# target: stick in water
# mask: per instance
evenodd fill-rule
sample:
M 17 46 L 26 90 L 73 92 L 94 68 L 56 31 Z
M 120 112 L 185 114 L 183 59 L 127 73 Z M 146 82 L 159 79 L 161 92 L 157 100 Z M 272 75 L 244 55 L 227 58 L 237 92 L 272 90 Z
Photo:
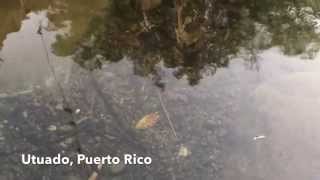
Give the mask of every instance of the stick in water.
M 160 91 L 158 91 L 158 95 L 161 105 L 162 108 L 166 116 L 168 121 L 169 121 L 170 128 L 171 128 L 174 135 L 177 139 L 178 139 L 174 126 L 170 118 L 170 116 L 166 108 L 162 99 L 162 95 L 161 95 Z

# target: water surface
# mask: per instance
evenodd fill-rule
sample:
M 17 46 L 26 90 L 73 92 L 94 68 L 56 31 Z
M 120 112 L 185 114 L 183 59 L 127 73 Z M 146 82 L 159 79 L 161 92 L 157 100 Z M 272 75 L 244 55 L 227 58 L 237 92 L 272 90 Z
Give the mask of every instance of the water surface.
M 87 165 L 74 167 L 24 166 L 20 163 L 20 154 L 27 152 L 42 155 L 52 155 L 59 153 L 72 157 L 79 152 L 91 155 L 111 154 L 116 155 L 132 152 L 153 157 L 155 163 L 149 167 L 127 167 L 117 174 L 112 167 L 104 167 L 98 178 L 117 179 L 214 179 L 237 180 L 277 179 L 294 180 L 320 178 L 320 149 L 319 145 L 320 70 L 318 19 L 307 5 L 316 10 L 316 3 L 299 6 L 270 3 L 266 7 L 263 1 L 253 5 L 240 2 L 239 10 L 233 10 L 233 4 L 216 2 L 221 9 L 208 16 L 216 18 L 205 32 L 196 28 L 197 17 L 189 25 L 188 33 L 194 38 L 177 41 L 173 22 L 169 20 L 173 9 L 169 3 L 149 14 L 149 21 L 156 26 L 148 30 L 143 27 L 143 19 L 140 13 L 131 9 L 125 1 L 119 4 L 116 12 L 112 3 L 100 0 L 86 1 L 27 1 L 1 1 L 0 16 L 3 24 L 0 28 L 0 89 L 0 158 L 4 163 L 0 165 L 0 179 L 87 179 L 96 167 Z M 160 121 L 155 127 L 144 131 L 134 130 L 134 124 L 143 116 L 153 112 L 160 112 Z M 61 107 L 67 104 L 72 109 L 80 109 L 80 113 L 71 115 Z M 181 146 L 185 147 L 192 153 L 185 157 L 178 156 Z M 258 10 L 265 6 L 270 13 Z M 196 4 L 192 7 L 201 9 L 201 5 Z M 168 114 L 173 126 L 168 122 Z

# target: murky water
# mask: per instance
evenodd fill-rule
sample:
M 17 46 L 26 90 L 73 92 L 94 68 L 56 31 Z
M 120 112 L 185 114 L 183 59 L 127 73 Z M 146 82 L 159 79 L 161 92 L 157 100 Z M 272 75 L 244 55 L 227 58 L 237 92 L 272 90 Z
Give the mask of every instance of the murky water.
M 100 0 L 84 1 L 17 1 L 0 2 L 1 25 L 0 30 L 0 119 L 0 161 L 0 179 L 87 179 L 97 167 L 88 165 L 70 167 L 60 166 L 25 166 L 20 163 L 20 153 L 31 153 L 50 156 L 60 153 L 71 157 L 80 152 L 90 155 L 134 153 L 151 156 L 155 162 L 150 166 L 104 167 L 99 172 L 99 179 L 172 179 L 275 180 L 279 179 L 292 180 L 308 179 L 315 180 L 320 178 L 320 135 L 319 131 L 320 83 L 320 66 L 318 20 L 310 8 L 284 7 L 280 4 L 265 6 L 271 12 L 267 17 L 261 16 L 259 9 L 264 6 L 262 1 L 253 7 L 241 2 L 238 11 L 232 9 L 232 5 L 217 2 L 222 11 L 209 17 L 221 17 L 209 23 L 209 29 L 197 29 L 193 22 L 187 23 L 188 31 L 178 34 L 169 18 L 173 10 L 170 4 L 163 4 L 164 8 L 153 14 L 149 12 L 148 21 L 156 27 L 147 27 L 141 15 L 136 11 L 129 12 L 127 0 L 119 3 L 115 12 L 112 3 Z M 155 127 L 142 131 L 136 130 L 133 125 L 145 115 L 159 111 L 160 119 Z M 189 151 L 187 158 L 178 154 L 183 146 Z M 78 112 L 71 114 L 66 112 L 66 106 L 71 109 Z M 317 2 L 310 1 L 316 10 Z M 168 11 L 164 17 L 158 12 Z

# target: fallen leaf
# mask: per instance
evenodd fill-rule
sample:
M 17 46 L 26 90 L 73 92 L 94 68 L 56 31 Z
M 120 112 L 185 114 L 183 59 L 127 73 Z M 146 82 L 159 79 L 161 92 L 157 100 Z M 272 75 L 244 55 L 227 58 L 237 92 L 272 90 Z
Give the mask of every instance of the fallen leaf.
M 135 127 L 137 129 L 145 129 L 153 127 L 158 121 L 159 119 L 159 113 L 157 112 L 153 113 L 151 113 L 147 115 L 145 115 L 142 119 L 138 121 Z

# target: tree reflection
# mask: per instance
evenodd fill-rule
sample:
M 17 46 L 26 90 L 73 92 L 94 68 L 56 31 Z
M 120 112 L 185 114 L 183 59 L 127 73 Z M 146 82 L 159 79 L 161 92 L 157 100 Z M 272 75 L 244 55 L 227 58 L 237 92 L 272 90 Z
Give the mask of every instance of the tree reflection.
M 316 30 L 315 19 L 320 15 L 316 13 L 320 3 L 313 1 L 252 1 L 212 1 L 204 0 L 196 1 L 186 0 L 182 6 L 165 1 L 157 8 L 147 13 L 148 19 L 151 25 L 150 29 L 143 24 L 143 16 L 139 9 L 132 5 L 130 0 L 124 1 L 110 1 L 106 9 L 107 13 L 104 18 L 97 18 L 91 21 L 92 28 L 88 34 L 87 42 L 83 43 L 80 51 L 75 58 L 76 62 L 89 69 L 100 68 L 102 61 L 116 62 L 127 56 L 133 61 L 135 73 L 142 76 L 158 73 L 154 68 L 161 60 L 166 67 L 175 69 L 174 75 L 178 78 L 187 77 L 191 85 L 197 85 L 205 72 L 214 74 L 217 68 L 228 66 L 230 60 L 240 52 L 246 52 L 249 61 L 253 62 L 257 60 L 256 55 L 258 51 L 274 46 L 279 46 L 286 55 L 294 55 L 306 53 L 310 59 L 318 49 L 319 36 Z M 182 14 L 178 13 L 180 7 Z
M 67 56 L 76 53 L 74 60 L 85 68 L 92 70 L 100 67 L 103 61 L 116 62 L 126 57 L 133 61 L 135 74 L 143 76 L 153 75 L 159 76 L 155 67 L 161 61 L 165 67 L 174 68 L 174 76 L 179 79 L 186 77 L 192 86 L 198 84 L 205 73 L 214 74 L 218 68 L 227 67 L 231 59 L 239 54 L 246 54 L 246 58 L 252 65 L 257 59 L 257 54 L 261 50 L 276 46 L 280 47 L 286 55 L 304 54 L 306 58 L 313 58 L 319 48 L 319 34 L 316 30 L 315 18 L 319 17 L 320 2 L 313 0 L 303 0 L 298 2 L 290 0 L 263 0 L 259 1 L 253 0 L 200 0 L 196 1 L 188 0 L 162 0 L 161 4 L 156 0 L 154 5 L 150 4 L 151 9 L 140 4 L 146 1 L 130 0 L 94 0 L 90 1 L 82 0 L 68 0 L 45 1 L 25 0 L 22 4 L 17 1 L 6 1 L 0 8 L 0 13 L 4 25 L 0 29 L 0 43 L 5 38 L 6 34 L 19 30 L 21 21 L 29 11 L 35 11 L 47 8 L 50 24 L 57 28 L 68 27 L 68 33 L 57 35 L 57 40 L 52 46 L 54 53 L 60 56 Z
M 57 35 L 57 41 L 52 46 L 56 55 L 63 56 L 67 56 L 73 54 L 79 46 L 84 39 L 83 38 L 91 27 L 89 25 L 92 20 L 92 17 L 99 16 L 103 14 L 103 10 L 106 3 L 104 0 L 93 0 L 89 1 L 85 0 L 70 0 L 66 1 L 58 0 L 53 2 L 50 6 L 48 13 L 48 17 L 51 22 L 54 26 L 58 28 L 63 28 L 65 27 L 69 30 L 66 33 Z

